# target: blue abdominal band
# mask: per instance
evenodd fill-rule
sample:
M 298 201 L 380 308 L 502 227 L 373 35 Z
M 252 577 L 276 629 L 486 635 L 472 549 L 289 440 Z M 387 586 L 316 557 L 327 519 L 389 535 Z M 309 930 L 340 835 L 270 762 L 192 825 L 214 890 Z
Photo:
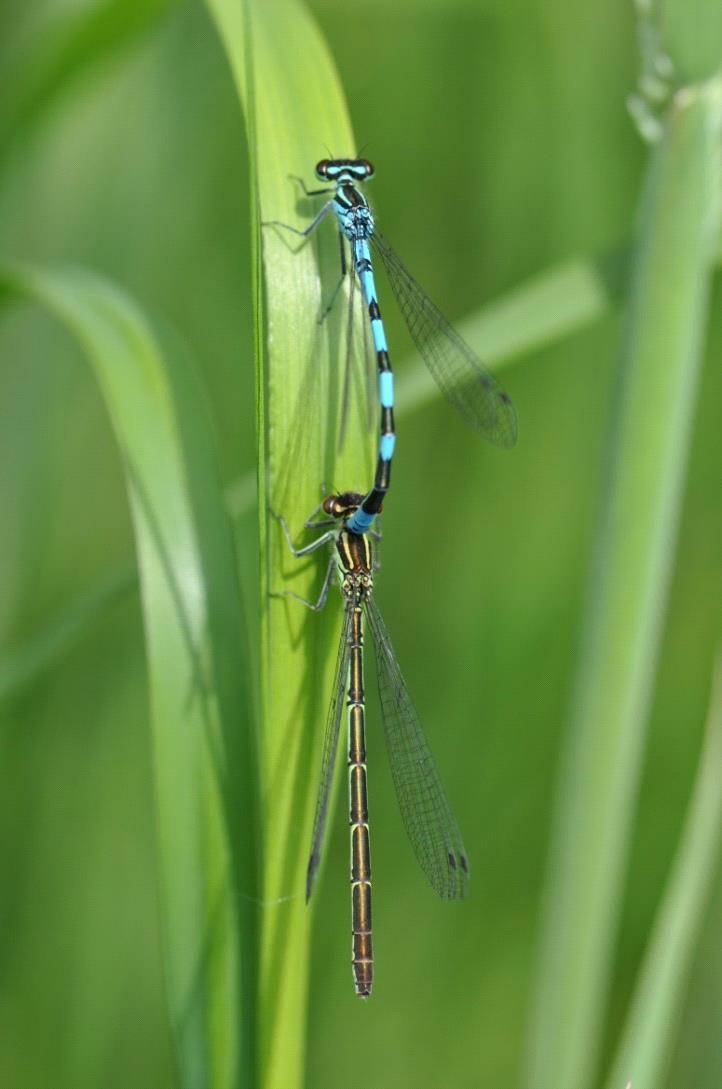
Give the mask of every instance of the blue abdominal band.
M 381 406 L 385 408 L 392 408 L 394 405 L 394 390 L 393 373 L 390 371 L 383 371 L 379 376 L 379 393 Z
M 371 327 L 375 350 L 378 352 L 387 352 L 388 348 L 383 323 L 380 317 L 371 320 Z
M 348 529 L 352 532 L 359 534 L 365 533 L 374 523 L 376 515 L 366 513 L 362 508 L 358 508 L 348 523 Z
M 395 448 L 396 436 L 393 434 L 386 434 L 381 437 L 379 452 L 381 459 L 386 462 L 391 461 Z

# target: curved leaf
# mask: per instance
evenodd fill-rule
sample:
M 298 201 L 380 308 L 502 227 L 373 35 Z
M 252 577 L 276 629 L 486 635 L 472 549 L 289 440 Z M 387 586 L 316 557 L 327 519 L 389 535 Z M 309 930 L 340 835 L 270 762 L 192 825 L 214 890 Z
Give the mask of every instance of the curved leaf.
M 245 646 L 234 554 L 212 451 L 212 436 L 199 382 L 184 348 L 170 332 L 150 323 L 120 291 L 91 273 L 76 268 L 53 272 L 15 266 L 0 268 L 0 287 L 41 303 L 64 323 L 82 345 L 100 385 L 120 450 L 134 526 L 147 647 L 153 722 L 162 927 L 171 1017 L 177 1043 L 182 1084 L 191 1087 L 255 1086 L 254 1021 L 257 935 L 253 895 L 256 891 L 256 769 Z

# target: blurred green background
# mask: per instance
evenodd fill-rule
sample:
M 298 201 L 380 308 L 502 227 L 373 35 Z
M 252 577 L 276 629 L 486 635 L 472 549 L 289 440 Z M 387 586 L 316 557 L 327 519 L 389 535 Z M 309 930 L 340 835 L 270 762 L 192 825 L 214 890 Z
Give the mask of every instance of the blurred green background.
M 619 315 L 615 315 L 514 365 L 503 374 L 520 416 L 520 443 L 511 454 L 488 450 L 438 403 L 406 418 L 385 533 L 378 597 L 454 805 L 472 862 L 473 896 L 463 906 L 438 903 L 407 847 L 383 758 L 372 766 L 377 976 L 374 998 L 363 1006 L 353 997 L 348 960 L 347 833 L 339 802 L 315 909 L 307 1083 L 310 1089 L 458 1089 L 519 1084 L 554 788 L 577 654 L 584 586 L 595 526 L 618 348 Z M 163 993 L 154 855 L 154 819 L 143 636 L 133 572 L 133 542 L 119 459 L 100 396 L 79 353 L 61 329 L 31 308 L 4 310 L 0 327 L 0 510 L 0 621 L 4 653 L 41 642 L 67 608 L 107 583 L 108 601 L 51 662 L 2 692 L 0 1085 L 13 1089 L 154 1089 L 177 1084 Z M 452 321 L 561 259 L 609 252 L 629 240 L 647 152 L 625 110 L 638 68 L 633 12 L 625 2 L 587 7 L 563 0 L 514 3 L 350 5 L 320 0 L 311 6 L 337 63 L 359 142 L 378 167 L 371 195 L 386 234 Z M 225 58 L 206 11 L 196 4 L 111 4 L 113 49 L 93 40 L 64 58 L 64 39 L 94 7 L 50 2 L 37 9 L 13 0 L 0 12 L 0 250 L 5 257 L 86 264 L 125 286 L 139 302 L 171 320 L 193 347 L 210 394 L 223 481 L 230 486 L 256 464 L 248 172 L 244 127 Z M 685 813 L 703 727 L 713 650 L 720 629 L 722 404 L 722 284 L 715 283 L 678 547 L 613 980 L 604 1058 L 611 1056 Z M 705 1089 L 722 1085 L 722 884 L 719 880 L 693 970 L 668 1086 Z M 419 550 L 412 536 L 428 494 L 444 507 Z M 251 521 L 239 527 L 246 587 L 254 593 L 256 573 Z M 384 310 L 399 361 L 408 340 L 391 303 Z M 36 72 L 57 72 L 32 95 Z M 324 148 L 309 149 L 309 172 Z

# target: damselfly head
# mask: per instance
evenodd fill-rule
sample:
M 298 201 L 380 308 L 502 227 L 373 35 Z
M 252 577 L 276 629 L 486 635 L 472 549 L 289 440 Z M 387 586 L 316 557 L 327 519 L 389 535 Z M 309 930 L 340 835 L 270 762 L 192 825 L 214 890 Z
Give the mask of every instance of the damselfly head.
M 316 175 L 319 179 L 326 180 L 336 183 L 342 182 L 365 181 L 372 177 L 374 173 L 373 163 L 365 159 L 324 159 L 317 163 L 315 170 Z
M 364 499 L 364 495 L 360 493 L 348 492 L 331 495 L 325 498 L 323 502 L 322 507 L 325 513 L 334 518 L 345 518 L 350 516 L 360 505 Z

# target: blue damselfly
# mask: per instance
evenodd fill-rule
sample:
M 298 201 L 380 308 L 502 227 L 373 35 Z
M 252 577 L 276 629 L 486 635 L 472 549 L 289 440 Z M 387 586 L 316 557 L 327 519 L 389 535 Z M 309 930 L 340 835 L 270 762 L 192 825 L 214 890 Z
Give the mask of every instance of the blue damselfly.
M 375 167 L 366 159 L 323 159 L 315 167 L 317 179 L 332 183 L 333 188 L 308 190 L 302 178 L 296 178 L 307 197 L 333 194 L 304 231 L 274 220 L 272 224 L 307 238 L 329 213 L 333 211 L 338 225 L 341 251 L 341 278 L 327 309 L 331 306 L 347 271 L 345 241 L 350 246 L 353 266 L 358 276 L 368 310 L 378 369 L 381 412 L 380 442 L 374 485 L 349 521 L 349 530 L 359 533 L 365 533 L 374 522 L 390 484 L 390 468 L 395 446 L 393 377 L 385 332 L 377 296 L 370 247 L 381 257 L 398 303 L 416 347 L 444 395 L 470 425 L 496 445 L 507 447 L 514 445 L 517 435 L 516 417 L 510 398 L 407 270 L 391 246 L 376 229 L 373 214 L 359 186 L 373 176 Z
M 325 605 L 334 573 L 338 574 L 345 610 L 324 741 L 320 781 L 307 874 L 306 899 L 310 898 L 321 858 L 344 702 L 348 709 L 348 755 L 350 804 L 353 971 L 356 994 L 366 998 L 371 992 L 373 973 L 371 909 L 371 870 L 367 794 L 364 685 L 363 681 L 364 617 L 372 633 L 376 653 L 377 679 L 388 755 L 402 819 L 418 862 L 438 895 L 445 899 L 462 899 L 468 888 L 469 868 L 463 842 L 417 715 L 400 670 L 386 628 L 372 595 L 374 562 L 371 534 L 358 534 L 348 527 L 365 496 L 349 492 L 327 496 L 319 508 L 327 517 L 319 522 L 309 518 L 305 528 L 325 531 L 307 546 L 296 549 L 284 520 L 276 514 L 293 555 L 301 558 L 329 545 L 332 552 L 318 601 L 311 602 L 288 590 L 283 593 L 318 611 Z

